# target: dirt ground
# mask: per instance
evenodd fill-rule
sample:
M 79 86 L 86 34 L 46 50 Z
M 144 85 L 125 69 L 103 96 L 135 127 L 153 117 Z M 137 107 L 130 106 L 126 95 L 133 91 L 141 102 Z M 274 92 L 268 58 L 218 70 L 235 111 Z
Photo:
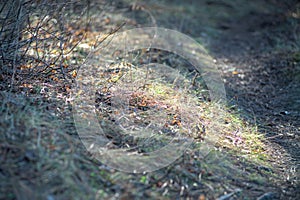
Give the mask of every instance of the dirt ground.
M 1 131 L 14 135 L 16 132 L 16 138 L 1 137 L 0 176 L 1 182 L 0 199 L 157 199 L 216 199 L 220 200 L 233 199 L 289 199 L 293 200 L 300 199 L 299 167 L 300 163 L 300 4 L 295 0 L 284 1 L 276 0 L 235 1 L 209 0 L 161 0 L 139 1 L 120 0 L 116 1 L 100 1 L 99 7 L 91 6 L 91 14 L 105 4 L 104 14 L 93 16 L 94 30 L 101 32 L 116 28 L 125 22 L 120 31 L 136 27 L 158 26 L 176 30 L 191 37 L 204 46 L 221 72 L 227 95 L 228 106 L 233 113 L 239 113 L 240 119 L 236 126 L 244 125 L 256 127 L 255 132 L 263 135 L 264 153 L 270 156 L 261 164 L 225 148 L 218 147 L 215 154 L 203 159 L 199 157 L 197 151 L 191 147 L 183 156 L 170 166 L 152 173 L 138 174 L 129 174 L 117 171 L 92 158 L 83 146 L 76 132 L 70 105 L 63 104 L 69 99 L 68 88 L 62 92 L 49 82 L 43 83 L 47 91 L 37 98 L 26 96 L 22 102 L 18 101 L 25 92 L 17 92 L 12 96 L 6 97 L 6 92 L 0 95 L 2 102 L 1 112 L 7 117 L 0 120 Z M 15 124 L 11 125 L 11 113 L 21 114 Z M 33 80 L 30 84 L 37 84 Z M 26 136 L 29 131 L 32 135 Z
M 139 2 L 135 4 L 150 10 L 157 25 L 178 30 L 197 39 L 201 37 L 205 45 L 216 60 L 218 66 L 222 70 L 229 102 L 237 106 L 244 113 L 244 117 L 252 123 L 257 124 L 270 143 L 276 146 L 276 151 L 285 157 L 291 168 L 286 171 L 299 167 L 300 149 L 299 130 L 300 120 L 300 101 L 299 76 L 300 72 L 299 61 L 299 55 L 295 52 L 299 51 L 299 17 L 293 23 L 290 16 L 299 9 L 299 3 L 292 1 L 251 1 L 251 3 L 243 1 L 231 3 L 223 1 L 163 1 L 159 3 L 155 1 Z M 152 25 L 150 20 L 147 25 Z

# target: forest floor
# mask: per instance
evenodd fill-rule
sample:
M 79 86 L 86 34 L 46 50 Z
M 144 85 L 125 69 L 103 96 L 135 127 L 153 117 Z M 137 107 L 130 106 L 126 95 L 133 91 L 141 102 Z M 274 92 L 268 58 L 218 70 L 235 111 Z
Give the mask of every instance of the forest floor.
M 210 153 L 203 157 L 199 151 L 199 143 L 193 143 L 182 156 L 169 166 L 153 172 L 139 174 L 122 172 L 105 165 L 91 155 L 82 144 L 77 132 L 72 114 L 72 98 L 69 84 L 37 80 L 27 82 L 9 92 L 5 91 L 4 80 L 1 86 L 1 118 L 0 122 L 2 135 L 0 139 L 0 199 L 200 199 L 217 199 L 221 200 L 232 199 L 300 199 L 299 167 L 300 161 L 300 4 L 295 1 L 248 1 L 244 0 L 232 2 L 219 0 L 211 1 L 185 1 L 173 0 L 132 2 L 126 0 L 110 2 L 94 3 L 90 11 L 92 19 L 89 23 L 95 24 L 75 52 L 84 58 L 88 53 L 87 44 L 95 39 L 95 35 L 113 30 L 125 23 L 118 32 L 137 27 L 163 27 L 179 31 L 191 37 L 205 48 L 220 71 L 225 85 L 228 105 L 224 111 L 225 122 L 219 126 L 221 136 Z M 159 93 L 169 91 L 168 95 L 158 97 L 154 100 L 147 97 L 145 101 L 148 104 L 159 101 L 163 104 L 165 99 L 173 98 L 171 88 L 161 88 Z M 202 113 L 214 116 L 212 103 L 203 103 L 200 108 L 210 110 Z M 168 57 L 169 61 L 163 58 L 159 61 L 185 65 L 175 57 Z M 162 52 L 151 52 L 151 56 L 161 56 Z M 203 116 L 203 124 L 213 119 Z M 174 116 L 173 122 L 179 126 L 180 122 Z M 140 107 L 138 100 L 134 106 Z M 114 128 L 106 127 L 110 132 Z M 105 11 L 98 15 L 99 10 Z M 158 88 L 154 88 L 157 95 Z

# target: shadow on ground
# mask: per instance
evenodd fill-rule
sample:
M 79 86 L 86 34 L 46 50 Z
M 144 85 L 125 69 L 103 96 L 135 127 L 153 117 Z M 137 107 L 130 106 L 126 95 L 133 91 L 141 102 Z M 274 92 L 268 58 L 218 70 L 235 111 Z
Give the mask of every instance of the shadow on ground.
M 283 162 L 287 168 L 282 170 L 288 174 L 289 170 L 295 171 L 300 162 L 300 100 L 300 60 L 299 56 L 300 44 L 299 40 L 300 4 L 293 0 L 287 1 L 268 0 L 262 1 L 241 1 L 237 2 L 219 1 L 170 1 L 166 0 L 159 3 L 155 1 L 140 2 L 136 4 L 129 4 L 149 11 L 156 21 L 150 21 L 144 26 L 160 26 L 177 30 L 191 36 L 204 45 L 216 59 L 218 66 L 223 73 L 229 102 L 236 106 L 242 112 L 245 119 L 259 127 L 260 132 L 264 133 L 268 143 L 276 148 L 274 154 L 278 154 L 278 164 L 282 166 Z M 298 182 L 297 172 L 292 178 L 286 180 L 288 184 Z M 297 192 L 297 186 L 293 185 L 290 193 Z M 127 16 L 130 16 L 134 11 L 130 11 Z

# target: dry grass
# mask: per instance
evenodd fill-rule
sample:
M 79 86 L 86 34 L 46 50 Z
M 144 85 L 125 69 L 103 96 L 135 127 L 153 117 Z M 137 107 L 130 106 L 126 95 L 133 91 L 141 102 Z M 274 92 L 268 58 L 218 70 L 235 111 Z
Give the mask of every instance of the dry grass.
M 29 25 L 23 28 L 21 40 L 16 40 L 19 46 L 20 54 L 15 51 L 7 52 L 2 42 L 1 51 L 10 55 L 2 59 L 1 70 L 5 76 L 1 87 L 7 89 L 10 82 L 15 86 L 13 90 L 0 93 L 0 156 L 0 199 L 85 199 L 136 198 L 171 199 L 175 197 L 198 197 L 205 194 L 206 198 L 216 198 L 240 188 L 244 191 L 234 193 L 235 197 L 255 197 L 267 190 L 274 190 L 273 184 L 268 182 L 275 175 L 268 163 L 271 158 L 264 138 L 255 127 L 242 120 L 238 114 L 225 106 L 209 100 L 207 89 L 201 76 L 192 70 L 191 66 L 178 57 L 155 50 L 130 63 L 119 62 L 122 66 L 114 65 L 102 70 L 102 81 L 98 83 L 95 104 L 100 122 L 106 133 L 115 142 L 113 147 L 131 148 L 140 152 L 149 152 L 164 146 L 175 136 L 183 135 L 194 139 L 193 145 L 172 165 L 153 173 L 137 174 L 128 174 L 116 171 L 96 160 L 85 150 L 76 132 L 71 112 L 70 83 L 76 76 L 76 70 L 92 47 L 99 45 L 99 41 L 95 41 L 96 35 L 103 35 L 106 30 L 120 26 L 110 23 L 111 19 L 99 14 L 96 8 L 97 4 L 91 4 L 88 8 L 87 2 L 75 3 L 71 1 L 67 3 L 47 4 L 47 0 L 38 4 L 28 4 L 27 10 L 34 13 L 29 17 Z M 159 65 L 140 67 L 148 62 L 146 58 L 150 55 L 157 63 L 170 65 L 168 67 Z M 89 24 L 89 20 L 97 25 L 82 28 L 81 24 Z M 209 143 L 208 149 L 203 148 L 203 141 Z M 121 129 L 122 135 L 112 135 Z M 126 140 L 129 135 L 134 140 Z M 107 6 L 108 10 L 112 8 L 111 4 Z M 63 17 L 60 12 L 68 14 Z M 122 137 L 121 142 L 116 139 Z M 251 191 L 262 187 L 266 188 Z M 40 8 L 33 12 L 36 7 Z M 77 18 L 82 17 L 82 21 Z

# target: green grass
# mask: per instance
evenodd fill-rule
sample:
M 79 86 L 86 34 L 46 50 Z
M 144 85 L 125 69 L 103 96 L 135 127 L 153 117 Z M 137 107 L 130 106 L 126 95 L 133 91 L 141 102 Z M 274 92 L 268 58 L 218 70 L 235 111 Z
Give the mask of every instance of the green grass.
M 186 73 L 181 73 L 178 84 L 174 84 L 177 72 L 172 71 L 169 80 L 164 80 L 156 73 L 143 89 L 142 93 L 152 103 L 171 107 L 170 112 L 180 109 L 183 128 L 178 131 L 196 140 L 187 150 L 182 157 L 172 165 L 152 173 L 138 174 L 128 174 L 110 169 L 91 157 L 81 143 L 76 132 L 70 109 L 61 98 L 56 96 L 46 97 L 37 96 L 37 98 L 24 95 L 1 92 L 0 122 L 1 168 L 5 173 L 1 173 L 0 190 L 0 199 L 14 199 L 29 195 L 28 199 L 38 196 L 39 198 L 78 199 L 104 199 L 113 198 L 117 193 L 126 198 L 132 197 L 141 198 L 146 195 L 153 199 L 171 199 L 178 196 L 181 188 L 187 186 L 206 194 L 208 198 L 215 199 L 227 192 L 246 184 L 259 188 L 265 185 L 274 185 L 270 180 L 277 178 L 269 161 L 274 159 L 271 154 L 271 147 L 267 145 L 264 135 L 258 131 L 257 126 L 249 123 L 239 113 L 223 105 L 203 100 L 202 95 L 207 94 L 207 89 L 203 87 L 188 88 L 193 79 Z M 203 30 L 214 37 L 220 33 L 217 28 L 220 21 L 230 18 L 231 9 L 219 7 L 207 10 L 204 6 L 197 10 L 195 6 L 189 5 L 182 7 L 172 6 L 169 10 L 162 4 L 163 12 L 162 16 L 169 23 L 170 16 L 174 14 L 180 18 L 188 13 L 197 20 L 189 23 L 195 28 L 191 31 L 197 34 Z M 235 15 L 240 17 L 255 7 L 264 8 L 254 3 L 233 1 L 227 4 L 234 7 Z M 148 73 L 143 69 L 122 80 L 117 76 L 112 77 L 112 82 L 117 82 L 122 88 L 122 81 L 131 86 L 130 79 L 136 81 Z M 146 113 L 135 126 L 142 126 L 142 122 L 150 119 L 154 123 L 160 124 L 161 116 L 167 116 L 166 120 L 172 121 L 172 115 L 154 115 L 158 113 Z M 86 50 L 78 47 L 74 52 L 74 63 L 80 63 L 87 54 Z M 200 156 L 204 144 L 198 136 L 205 132 L 204 142 L 209 139 L 213 141 L 207 154 Z M 253 197 L 244 187 L 240 195 L 245 199 Z M 291 55 L 297 63 L 300 59 L 299 50 Z M 41 91 L 42 86 L 34 85 L 37 94 Z M 52 94 L 59 93 L 57 88 L 53 88 Z M 199 85 L 203 86 L 203 80 L 197 79 Z M 85 38 L 89 43 L 94 37 Z M 107 83 L 99 82 L 99 87 Z M 277 43 L 283 46 L 282 40 Z M 159 136 L 156 140 L 165 139 Z M 143 79 L 137 83 L 145 83 Z M 183 100 L 185 96 L 190 101 Z M 205 125 L 205 131 L 200 129 Z M 202 42 L 204 38 L 197 38 Z M 179 88 L 182 95 L 179 95 Z M 67 62 L 72 63 L 72 59 Z M 173 12 L 177 10 L 182 12 Z

